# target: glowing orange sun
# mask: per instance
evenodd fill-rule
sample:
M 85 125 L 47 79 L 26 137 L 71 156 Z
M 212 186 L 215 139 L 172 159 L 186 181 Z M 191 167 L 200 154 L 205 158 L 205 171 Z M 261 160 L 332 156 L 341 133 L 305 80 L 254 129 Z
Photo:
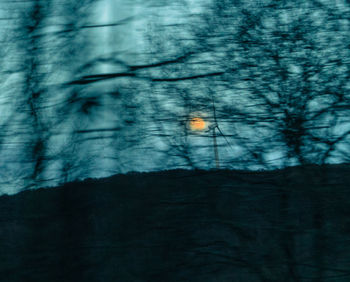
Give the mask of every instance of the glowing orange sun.
M 200 131 L 205 129 L 206 127 L 206 123 L 202 118 L 198 117 L 195 117 L 190 120 L 190 128 L 195 131 Z

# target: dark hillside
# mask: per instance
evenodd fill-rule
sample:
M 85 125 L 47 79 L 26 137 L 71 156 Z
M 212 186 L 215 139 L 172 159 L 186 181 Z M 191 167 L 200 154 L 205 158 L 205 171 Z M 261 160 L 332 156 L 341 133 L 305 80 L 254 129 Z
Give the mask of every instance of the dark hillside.
M 350 165 L 337 165 L 325 167 L 300 167 L 268 172 L 212 171 L 185 171 L 181 170 L 147 173 L 131 173 L 108 178 L 67 184 L 62 187 L 29 191 L 12 196 L 0 196 L 0 281 L 44 281 L 48 282 L 81 281 L 240 281 L 350 281 Z

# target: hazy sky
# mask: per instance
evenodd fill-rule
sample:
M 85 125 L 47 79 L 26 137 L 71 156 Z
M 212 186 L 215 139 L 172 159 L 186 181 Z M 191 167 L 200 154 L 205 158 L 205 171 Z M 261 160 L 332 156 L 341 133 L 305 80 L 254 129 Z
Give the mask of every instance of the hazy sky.
M 79 154 L 73 156 L 83 159 L 87 167 L 77 166 L 77 172 L 72 178 L 100 177 L 131 171 L 144 171 L 185 167 L 185 161 L 168 153 L 169 145 L 159 135 L 164 128 L 170 137 L 168 141 L 173 145 L 180 144 L 183 140 L 178 136 L 179 122 L 175 117 L 185 113 L 177 88 L 164 88 L 164 85 L 152 87 L 148 85 L 143 89 L 140 83 L 137 88 L 134 80 L 126 81 L 115 79 L 82 87 L 82 95 L 97 96 L 102 104 L 103 113 L 92 114 L 93 119 L 85 123 L 81 122 L 79 129 L 115 128 L 128 113 L 119 112 L 118 103 L 132 103 L 140 105 L 136 112 L 137 125 L 128 132 L 122 132 L 112 143 L 110 138 L 106 138 L 110 132 L 99 132 L 82 136 L 96 138 L 87 142 L 77 142 Z M 162 47 L 167 46 L 166 38 L 169 34 L 177 39 L 178 33 L 172 33 L 173 29 L 167 27 L 159 31 L 151 28 L 187 22 L 194 14 L 201 13 L 203 7 L 211 0 L 159 1 L 147 1 L 101 0 L 93 3 L 91 9 L 92 15 L 87 24 L 111 24 L 128 19 L 123 25 L 83 30 L 80 34 L 86 34 L 92 47 L 86 56 L 77 56 L 72 64 L 74 70 L 92 59 L 114 56 L 131 65 L 153 63 L 161 59 L 170 59 L 173 54 L 166 48 L 156 59 L 150 52 L 158 49 L 144 38 L 147 33 L 154 32 L 155 38 L 164 41 Z M 17 44 L 16 40 L 11 40 L 7 25 L 2 24 L 0 30 L 2 37 L 6 43 L 2 43 L 0 54 L 6 54 L 6 60 L 0 61 L 2 69 L 0 103 L 0 126 L 11 112 L 10 107 L 17 103 L 24 105 L 23 80 L 20 76 L 21 70 L 17 71 L 17 64 L 23 64 L 19 51 L 15 53 L 13 46 Z M 18 119 L 25 113 L 19 111 L 11 121 L 15 126 L 9 128 L 12 140 L 6 139 L 6 144 L 1 144 L 3 153 L 0 174 L 1 185 L 0 193 L 16 193 L 24 183 L 19 170 L 20 156 L 28 142 L 21 139 L 20 130 L 25 130 L 25 120 Z M 187 140 L 190 147 L 189 156 L 199 168 L 215 168 L 212 130 L 189 135 Z M 220 160 L 231 168 L 243 168 L 236 165 L 246 157 L 240 143 L 231 136 L 226 139 L 217 132 Z M 247 95 L 249 90 L 245 81 L 235 78 L 236 85 L 220 92 L 220 87 L 213 86 L 216 102 L 223 104 L 238 103 Z M 71 80 L 74 75 L 80 76 L 70 70 L 71 64 L 58 62 L 52 70 L 48 65 L 49 83 L 61 84 L 66 80 Z M 210 55 L 202 54 L 195 59 L 206 61 L 198 67 L 189 64 L 180 66 L 185 73 L 209 70 L 216 67 L 215 63 L 210 62 Z M 265 161 L 278 167 L 284 163 L 280 159 L 285 156 L 285 147 L 276 148 L 271 146 L 264 155 Z M 93 74 L 123 71 L 123 66 L 101 61 L 89 71 Z M 267 130 L 263 128 L 246 128 L 244 133 L 246 140 L 263 142 Z M 183 88 L 188 87 L 190 95 L 197 94 L 205 96 L 208 84 L 192 81 Z M 45 173 L 47 179 L 56 178 L 61 167 L 62 157 L 58 160 L 50 162 L 50 166 Z M 196 102 L 188 118 L 195 112 L 212 119 L 211 106 L 205 105 L 201 107 L 200 102 Z M 235 133 L 234 124 L 229 120 L 218 120 L 220 128 L 224 134 Z M 63 144 L 67 136 L 61 135 L 50 140 L 50 149 L 53 153 L 58 144 Z M 50 94 L 56 102 L 67 97 L 68 92 L 60 92 L 59 87 Z M 161 119 L 170 119 L 161 125 L 149 117 L 154 114 L 161 112 Z M 120 100 L 112 98 L 105 94 L 122 88 Z M 8 6 L 0 5 L 0 19 L 8 16 Z M 338 126 L 333 132 L 338 135 L 350 128 L 348 122 L 346 127 Z M 80 117 L 76 116 L 67 117 L 65 130 L 70 130 L 73 123 L 71 119 Z M 128 148 L 128 140 L 136 136 L 141 142 Z M 290 73 L 300 72 L 297 66 L 290 65 Z M 55 44 L 49 41 L 43 50 L 49 50 Z M 153 98 L 161 104 L 161 108 L 154 108 Z M 167 72 L 152 69 L 159 76 Z M 260 169 L 259 165 L 250 165 L 249 169 Z M 270 28 L 269 19 L 264 17 L 265 24 Z M 16 70 L 12 73 L 5 73 L 7 69 Z M 172 47 L 178 52 L 180 48 Z M 214 52 L 220 53 L 217 47 Z M 335 157 L 331 161 L 338 161 Z M 234 164 L 233 159 L 239 161 Z M 315 108 L 321 105 L 316 103 Z

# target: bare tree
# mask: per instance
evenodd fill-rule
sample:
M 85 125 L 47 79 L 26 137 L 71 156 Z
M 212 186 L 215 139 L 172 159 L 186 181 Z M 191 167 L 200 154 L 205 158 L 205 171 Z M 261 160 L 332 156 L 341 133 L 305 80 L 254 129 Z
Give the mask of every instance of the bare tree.
M 215 1 L 207 5 L 204 11 L 184 24 L 157 26 L 149 35 L 149 43 L 154 53 L 159 57 L 171 54 L 183 59 L 164 66 L 156 73 L 163 73 L 162 78 L 151 77 L 153 86 L 157 83 L 157 98 L 164 96 L 162 106 L 172 102 L 186 108 L 189 103 L 198 103 L 197 107 L 207 107 L 209 112 L 213 92 L 217 110 L 218 123 L 225 124 L 224 131 L 243 153 L 246 157 L 240 160 L 264 168 L 279 167 L 300 164 L 339 162 L 346 160 L 340 152 L 349 144 L 349 123 L 347 118 L 349 107 L 348 75 L 349 71 L 348 28 L 349 19 L 344 15 L 349 9 L 348 4 L 337 5 L 327 2 L 322 4 L 317 1 L 300 2 L 293 3 L 269 1 L 245 3 L 238 1 Z M 185 89 L 189 94 L 184 102 L 181 95 L 181 89 Z M 178 119 L 177 115 L 172 115 L 174 120 Z M 156 70 L 152 69 L 154 75 Z

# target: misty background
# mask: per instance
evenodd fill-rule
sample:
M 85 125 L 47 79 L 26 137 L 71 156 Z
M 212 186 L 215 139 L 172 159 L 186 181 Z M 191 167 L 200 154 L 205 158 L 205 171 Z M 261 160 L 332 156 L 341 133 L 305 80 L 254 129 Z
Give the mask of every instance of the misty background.
M 349 162 L 350 152 L 349 94 L 350 84 L 350 1 L 312 1 L 249 1 L 227 0 L 180 1 L 57 0 L 33 1 L 1 1 L 0 6 L 0 186 L 0 193 L 12 194 L 22 190 L 54 185 L 79 179 L 100 177 L 132 171 L 154 171 L 178 168 L 216 168 L 213 141 L 215 133 L 221 168 L 257 170 L 268 170 L 298 165 Z M 189 130 L 189 119 L 200 115 L 208 125 L 207 131 L 195 132 Z

